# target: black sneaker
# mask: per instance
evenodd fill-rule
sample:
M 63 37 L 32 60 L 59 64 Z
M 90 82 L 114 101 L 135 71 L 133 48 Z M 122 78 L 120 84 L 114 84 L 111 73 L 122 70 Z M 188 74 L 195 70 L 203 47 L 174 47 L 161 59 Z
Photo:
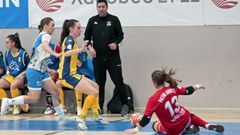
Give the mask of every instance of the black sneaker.
M 184 133 L 189 134 L 191 134 L 196 133 L 200 131 L 199 127 L 194 125 L 192 125 L 184 131 Z
M 129 111 L 129 106 L 125 104 L 124 104 L 121 109 L 121 115 L 122 117 L 128 115 Z
M 224 127 L 222 125 L 218 125 L 210 124 L 208 127 L 209 130 L 212 130 L 218 132 L 224 132 Z
M 47 115 L 55 113 L 54 112 L 53 106 L 47 105 L 44 111 L 43 110 L 43 114 Z

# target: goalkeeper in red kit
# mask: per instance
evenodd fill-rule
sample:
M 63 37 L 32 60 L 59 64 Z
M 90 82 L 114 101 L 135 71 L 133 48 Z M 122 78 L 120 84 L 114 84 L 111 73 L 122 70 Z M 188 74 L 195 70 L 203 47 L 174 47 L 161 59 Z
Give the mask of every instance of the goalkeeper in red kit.
M 195 133 L 199 131 L 199 127 L 201 127 L 218 132 L 223 132 L 225 128 L 221 125 L 211 124 L 205 121 L 194 114 L 192 114 L 186 109 L 178 104 L 178 95 L 189 95 L 193 93 L 199 89 L 205 89 L 205 87 L 200 84 L 195 85 L 187 87 L 178 87 L 176 80 L 171 77 L 176 73 L 171 68 L 167 74 L 166 68 L 161 70 L 157 70 L 152 73 L 152 82 L 154 86 L 158 91 L 152 95 L 149 99 L 145 110 L 143 118 L 137 123 L 135 128 L 129 129 L 125 131 L 128 134 L 136 134 L 139 130 L 145 126 L 150 122 L 152 114 L 155 113 L 159 121 L 153 122 L 153 130 L 159 133 L 163 134 L 176 135 L 180 135 L 184 133 L 184 132 L 188 132 Z

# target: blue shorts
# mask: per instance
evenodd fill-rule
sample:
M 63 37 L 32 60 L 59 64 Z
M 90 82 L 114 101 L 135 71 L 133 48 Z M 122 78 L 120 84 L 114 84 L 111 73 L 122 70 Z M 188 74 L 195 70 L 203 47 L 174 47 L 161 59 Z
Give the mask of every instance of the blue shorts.
M 65 77 L 64 76 L 62 80 L 61 78 L 61 82 L 64 87 L 67 87 L 73 89 L 76 87 L 82 78 L 82 76 L 80 74 L 76 74 L 71 76 Z
M 42 83 L 47 80 L 51 79 L 51 78 L 47 72 L 41 72 L 37 70 L 31 68 L 27 68 L 26 73 L 27 78 L 28 82 L 28 89 L 31 90 L 41 90 L 42 88 Z

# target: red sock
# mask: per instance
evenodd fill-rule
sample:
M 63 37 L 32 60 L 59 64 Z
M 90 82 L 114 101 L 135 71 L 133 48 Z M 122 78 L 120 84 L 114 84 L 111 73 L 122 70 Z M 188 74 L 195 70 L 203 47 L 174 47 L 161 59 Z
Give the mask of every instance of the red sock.
M 205 129 L 205 125 L 209 123 L 200 118 L 196 115 L 195 114 L 191 114 L 191 118 L 192 124 L 197 126 L 204 127 Z

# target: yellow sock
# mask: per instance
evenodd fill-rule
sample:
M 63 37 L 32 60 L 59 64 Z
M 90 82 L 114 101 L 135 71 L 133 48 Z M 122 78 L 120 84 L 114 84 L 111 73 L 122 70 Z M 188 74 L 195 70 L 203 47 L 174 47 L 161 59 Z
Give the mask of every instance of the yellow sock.
M 98 97 L 97 97 L 94 102 L 92 106 L 92 112 L 95 117 L 98 117 L 99 115 L 99 111 L 97 110 L 99 110 Z
M 59 88 L 58 91 L 61 104 L 64 109 L 65 107 L 64 94 L 63 89 L 61 88 Z
M 80 116 L 81 119 L 85 118 L 88 114 L 88 109 L 92 107 L 94 102 L 95 101 L 97 97 L 92 95 L 88 95 L 85 100 L 84 103 Z
M 75 92 L 76 100 L 77 108 L 82 108 L 82 93 L 77 91 Z
M 18 96 L 19 96 L 19 89 L 17 88 L 9 90 L 11 91 L 11 96 L 14 98 Z
M 7 96 L 6 92 L 5 91 L 5 90 L 0 88 L 0 101 L 2 98 L 6 98 Z

